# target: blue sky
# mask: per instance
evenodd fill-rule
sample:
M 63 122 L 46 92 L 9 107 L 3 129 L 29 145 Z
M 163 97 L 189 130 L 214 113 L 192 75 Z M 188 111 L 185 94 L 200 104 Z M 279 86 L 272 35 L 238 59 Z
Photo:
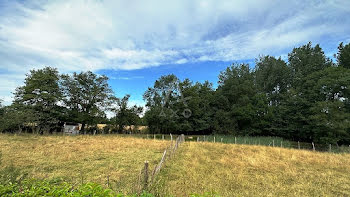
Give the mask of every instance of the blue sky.
M 260 55 L 270 55 L 286 57 L 293 48 L 309 42 L 320 43 L 327 56 L 333 56 L 340 41 L 350 43 L 350 0 L 304 0 L 286 1 L 264 0 L 175 0 L 171 1 L 157 0 L 119 0 L 77 0 L 73 1 L 47 0 L 28 1 L 0 0 L 0 98 L 8 105 L 12 100 L 12 93 L 16 87 L 22 85 L 26 74 L 29 70 L 50 66 L 57 67 L 61 73 L 67 73 L 91 70 L 97 73 L 107 75 L 110 79 L 110 83 L 117 96 L 121 97 L 126 94 L 131 94 L 132 103 L 143 104 L 142 94 L 160 75 L 175 74 L 181 79 L 188 78 L 194 81 L 209 81 L 216 84 L 218 73 L 234 62 L 252 62 Z

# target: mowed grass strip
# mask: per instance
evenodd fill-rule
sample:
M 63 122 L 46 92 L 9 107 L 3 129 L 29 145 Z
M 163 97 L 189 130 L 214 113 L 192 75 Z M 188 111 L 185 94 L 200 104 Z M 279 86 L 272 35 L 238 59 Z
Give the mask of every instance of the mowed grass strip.
M 2 164 L 1 168 L 12 164 L 16 167 L 28 173 L 30 178 L 47 179 L 63 178 L 65 180 L 79 185 L 83 182 L 93 182 L 105 185 L 107 184 L 107 177 L 109 177 L 109 182 L 113 189 L 126 193 L 131 193 L 135 187 L 140 171 L 144 164 L 144 161 L 148 160 L 152 169 L 161 158 L 164 150 L 170 142 L 168 141 L 140 139 L 141 138 L 121 137 L 116 135 L 96 136 L 37 136 L 31 135 L 17 136 L 0 134 L 0 150 L 2 153 Z
M 314 152 L 310 151 L 268 147 L 264 146 L 241 145 L 201 142 L 187 142 L 181 146 L 174 160 L 161 171 L 155 190 L 162 196 L 186 196 L 193 194 L 215 193 L 221 196 L 350 196 L 350 154 L 338 154 Z

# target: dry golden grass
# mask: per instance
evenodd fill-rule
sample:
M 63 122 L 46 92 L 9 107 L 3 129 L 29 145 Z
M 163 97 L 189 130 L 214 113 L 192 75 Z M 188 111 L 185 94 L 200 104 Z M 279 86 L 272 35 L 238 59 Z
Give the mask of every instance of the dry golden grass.
M 194 193 L 201 194 L 208 192 L 213 192 L 222 196 L 336 196 L 350 196 L 350 154 L 336 154 L 268 147 L 260 146 L 240 145 L 213 143 L 208 143 L 186 142 L 182 146 L 174 159 L 169 163 L 165 167 L 158 178 L 158 184 L 155 190 L 162 196 L 187 196 Z
M 94 182 L 106 185 L 108 175 L 112 188 L 127 193 L 132 192 L 139 173 L 146 159 L 150 162 L 150 167 L 153 167 L 160 159 L 164 150 L 170 141 L 150 140 L 112 135 L 104 136 L 36 136 L 32 135 L 18 136 L 0 134 L 0 151 L 2 151 L 2 167 L 7 166 L 12 164 L 17 167 L 29 173 L 30 177 L 42 179 L 62 178 L 73 183 L 80 184 L 83 177 L 83 182 Z

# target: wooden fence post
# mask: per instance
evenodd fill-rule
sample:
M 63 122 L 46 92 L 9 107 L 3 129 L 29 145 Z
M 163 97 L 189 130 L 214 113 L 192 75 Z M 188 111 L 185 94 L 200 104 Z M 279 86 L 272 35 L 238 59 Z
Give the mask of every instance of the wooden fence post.
M 283 146 L 283 141 L 281 141 L 281 149 Z
M 171 143 L 173 140 L 173 138 L 171 133 L 170 132 Z
M 204 138 L 204 142 L 205 140 L 205 135 L 203 136 Z
M 235 144 L 237 144 L 237 138 L 235 136 Z
M 147 140 L 149 137 L 147 133 L 147 135 Z
M 107 187 L 109 188 L 110 187 L 109 180 L 109 175 L 107 175 Z
M 298 140 L 298 149 L 300 149 L 300 142 Z
M 272 144 L 274 148 L 274 139 L 272 143 Z
M 313 142 L 312 143 L 313 151 L 315 151 L 315 146 Z
M 154 133 L 154 141 L 156 139 L 156 135 Z
M 223 138 L 221 138 L 221 144 L 223 142 Z
M 144 183 L 143 190 L 146 190 L 148 186 L 148 178 L 149 180 L 148 170 L 149 164 L 148 166 L 148 161 L 145 161 L 144 166 Z
M 215 144 L 215 135 L 213 141 Z
M 199 142 L 199 137 L 197 137 L 197 142 Z
M 333 151 L 331 149 L 331 144 L 329 144 L 329 152 Z
M 164 140 L 164 133 L 162 136 L 162 140 Z

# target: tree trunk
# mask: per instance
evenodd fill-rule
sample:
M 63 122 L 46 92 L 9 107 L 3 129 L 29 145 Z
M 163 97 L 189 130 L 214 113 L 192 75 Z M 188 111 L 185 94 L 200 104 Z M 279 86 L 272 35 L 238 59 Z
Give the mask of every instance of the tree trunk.
M 86 123 L 82 123 L 81 131 L 85 133 L 83 134 L 86 135 L 85 124 Z

